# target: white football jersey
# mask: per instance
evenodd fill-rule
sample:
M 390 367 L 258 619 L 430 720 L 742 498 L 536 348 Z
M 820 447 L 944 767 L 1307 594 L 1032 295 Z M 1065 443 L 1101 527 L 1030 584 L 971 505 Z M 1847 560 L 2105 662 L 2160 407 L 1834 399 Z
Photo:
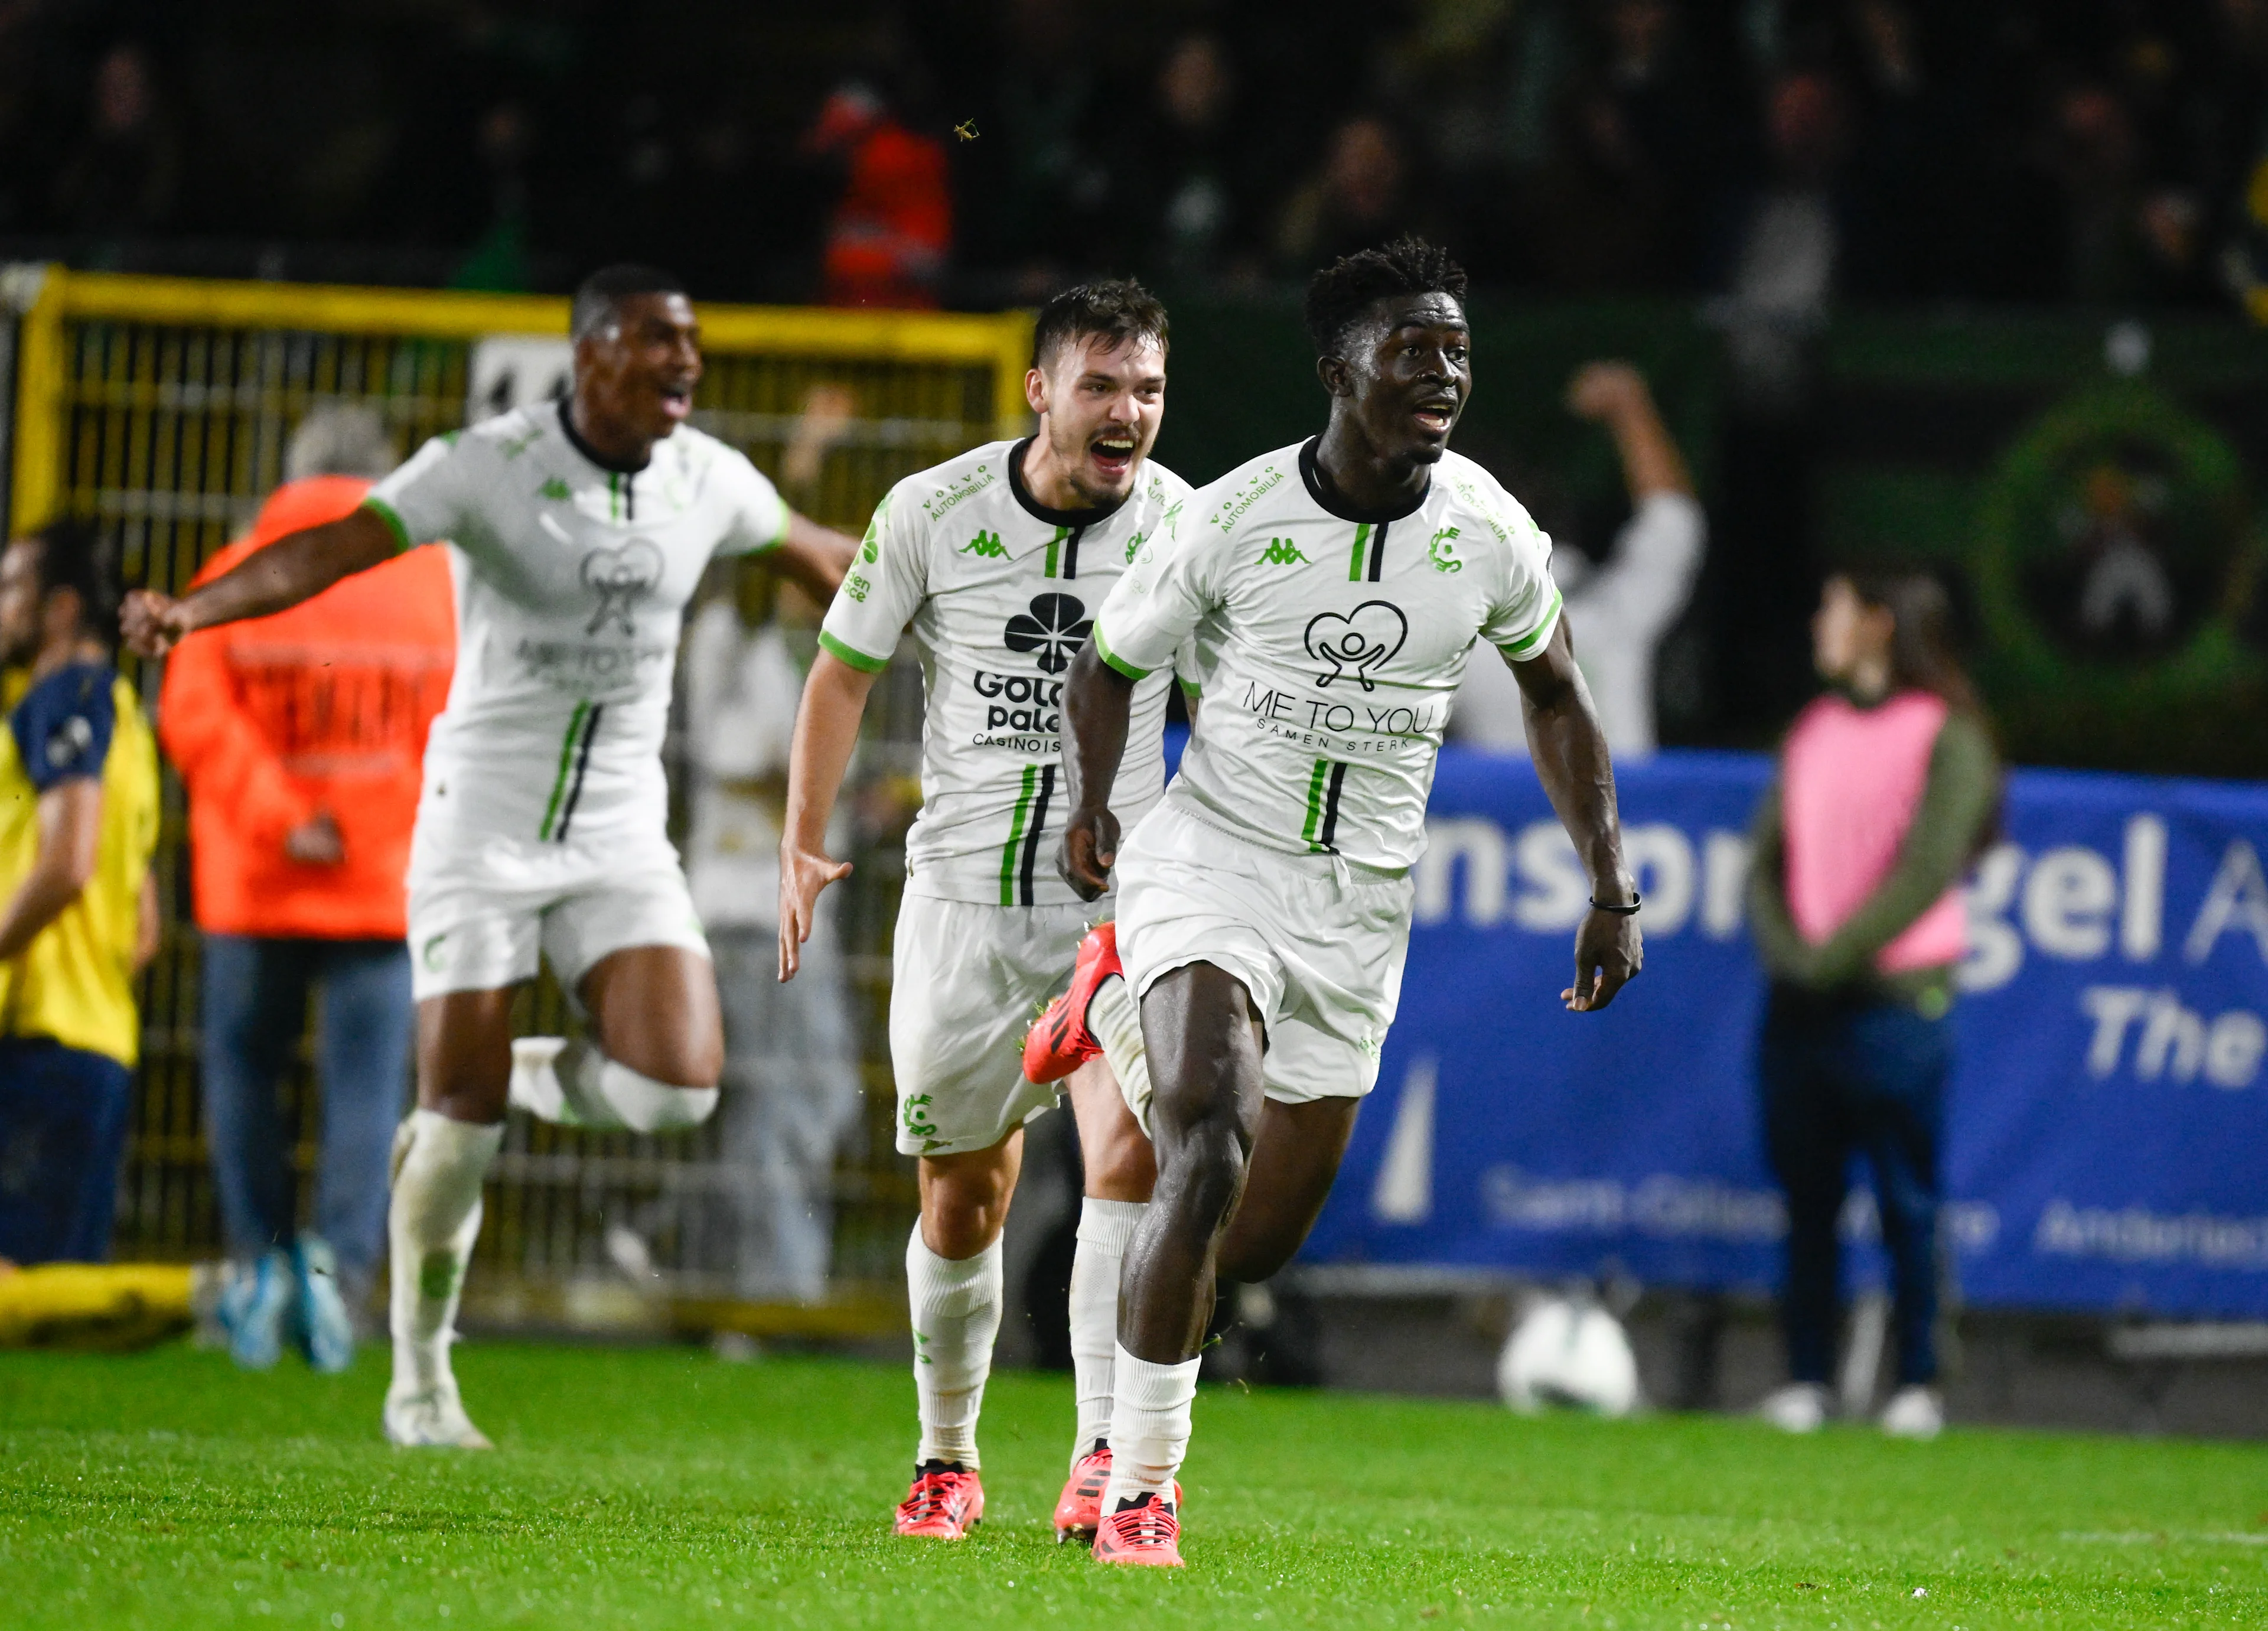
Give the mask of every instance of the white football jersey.
M 1445 453 L 1419 502 L 1401 513 L 1359 513 L 1322 491 L 1310 442 L 1255 459 L 1194 494 L 1173 530 L 1144 550 L 1102 607 L 1094 632 L 1102 656 L 1137 680 L 1181 656 L 1193 640 L 1204 654 L 1200 721 L 1168 798 L 1200 818 L 1276 851 L 1335 854 L 1381 870 L 1410 867 L 1425 849 L 1424 812 L 1449 708 L 1476 641 L 1484 640 L 1516 660 L 1540 653 L 1555 627 L 1562 602 L 1548 570 L 1549 542 L 1515 500 L 1472 460 Z
M 1059 762 L 1063 680 L 1105 594 L 1189 498 L 1188 484 L 1152 461 L 1142 465 L 1129 498 L 1113 511 L 1052 511 L 1027 491 L 1020 474 L 1026 442 L 988 444 L 897 483 L 877 510 L 854 565 L 825 617 L 820 641 L 836 658 L 868 673 L 881 669 L 910 623 L 926 690 L 921 810 L 907 839 L 908 890 L 942 899 L 1001 905 L 1055 905 L 1079 899 L 1057 872 L 1055 850 L 1065 814 Z M 1163 790 L 1162 737 L 1169 673 L 1137 685 L 1116 807 L 1145 811 Z
M 662 828 L 667 792 L 661 760 L 682 610 L 714 556 L 769 550 L 784 540 L 788 512 L 774 489 L 741 453 L 687 425 L 656 444 L 645 469 L 627 474 L 602 467 L 567 432 L 559 403 L 519 409 L 432 441 L 373 488 L 365 503 L 392 526 L 403 548 L 440 540 L 450 543 L 460 633 L 455 671 L 446 709 L 431 727 L 420 839 L 453 844 L 495 838 L 549 844 L 597 838 L 625 826 Z

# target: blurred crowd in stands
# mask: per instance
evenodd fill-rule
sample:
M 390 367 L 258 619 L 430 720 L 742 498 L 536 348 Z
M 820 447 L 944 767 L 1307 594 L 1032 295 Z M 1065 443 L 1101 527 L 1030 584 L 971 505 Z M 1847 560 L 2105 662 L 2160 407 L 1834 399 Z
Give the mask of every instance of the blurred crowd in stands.
M 978 306 L 1024 299 L 1096 268 L 1137 272 L 1171 290 L 1291 280 L 1338 252 L 1413 227 L 1445 239 L 1483 283 L 1552 292 L 1803 293 L 1811 285 L 1859 298 L 2225 305 L 2247 295 L 2268 253 L 2268 0 L 1240 0 L 1108 7 L 1086 0 L 848 0 L 826 9 L 690 0 L 661 12 L 611 0 L 371 0 L 306 10 L 255 0 L 7 0 L 0 5 L 0 250 L 154 269 L 543 287 L 628 251 L 679 265 L 708 297 Z

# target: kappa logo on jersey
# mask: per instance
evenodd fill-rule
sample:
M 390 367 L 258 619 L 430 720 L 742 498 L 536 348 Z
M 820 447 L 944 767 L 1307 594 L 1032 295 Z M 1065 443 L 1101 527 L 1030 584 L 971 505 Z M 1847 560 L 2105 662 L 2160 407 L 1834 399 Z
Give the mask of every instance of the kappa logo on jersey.
M 981 530 L 960 552 L 966 554 L 974 554 L 981 558 L 992 559 L 1005 558 L 1007 552 L 997 533 L 988 533 Z
M 538 491 L 538 497 L 553 501 L 565 501 L 572 499 L 572 492 L 567 483 L 555 475 L 544 482 Z
M 1258 561 L 1260 565 L 1306 565 L 1310 561 L 1289 538 L 1271 537 Z
M 1351 675 L 1366 692 L 1376 690 L 1372 673 L 1400 651 L 1408 636 L 1408 620 L 1398 607 L 1381 599 L 1364 602 L 1349 614 L 1322 613 L 1309 621 L 1303 638 L 1309 656 L 1328 667 L 1328 672 L 1319 675 L 1315 683 L 1321 689 Z
M 599 604 L 585 626 L 585 634 L 596 634 L 611 621 L 624 636 L 634 632 L 633 615 L 637 603 L 659 587 L 665 568 L 665 558 L 658 546 L 645 538 L 633 538 L 619 546 L 593 550 L 584 559 L 579 572 L 584 586 L 598 597 Z
M 1082 601 L 1064 594 L 1046 594 L 1033 598 L 1028 613 L 1017 613 L 1005 625 L 1002 643 L 1012 652 L 1034 654 L 1040 668 L 1049 675 L 1064 673 L 1092 629 L 1092 620 L 1086 617 Z

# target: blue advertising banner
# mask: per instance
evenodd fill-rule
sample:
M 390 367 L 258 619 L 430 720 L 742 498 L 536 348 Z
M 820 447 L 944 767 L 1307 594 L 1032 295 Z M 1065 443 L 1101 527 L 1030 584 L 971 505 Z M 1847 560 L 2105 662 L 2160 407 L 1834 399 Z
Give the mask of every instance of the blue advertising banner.
M 1752 1061 L 1763 983 L 1743 925 L 1744 830 L 1770 769 L 1761 756 L 1673 752 L 1618 771 L 1627 848 L 1645 894 L 1646 971 L 1603 1015 L 1570 1015 L 1560 1006 L 1586 882 L 1525 761 L 1450 750 L 1440 764 L 1401 1010 L 1336 1192 L 1303 1256 L 1306 1262 L 1482 1266 L 1554 1276 L 1618 1267 L 1645 1282 L 1768 1289 L 1776 1283 L 1784 1214 L 1764 1164 Z M 2160 1315 L 2268 1317 L 2268 786 L 2029 771 L 2010 779 L 2003 841 L 1983 858 L 1970 888 L 1973 950 L 1963 969 L 1947 1153 L 1947 1233 L 1963 1295 L 1971 1304 Z M 1861 1186 L 1844 1220 L 1859 1277 L 1874 1275 L 1872 1201 Z

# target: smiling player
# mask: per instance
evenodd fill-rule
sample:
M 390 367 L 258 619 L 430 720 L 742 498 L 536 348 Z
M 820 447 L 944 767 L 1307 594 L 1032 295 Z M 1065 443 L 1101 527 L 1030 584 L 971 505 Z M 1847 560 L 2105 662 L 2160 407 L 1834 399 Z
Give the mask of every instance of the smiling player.
M 592 276 L 572 301 L 573 386 L 569 400 L 518 410 L 430 442 L 344 520 L 285 535 L 180 601 L 145 590 L 129 596 L 122 621 L 133 648 L 153 658 L 195 629 L 278 612 L 423 542 L 449 540 L 458 602 L 459 654 L 447 705 L 431 730 L 409 875 L 409 934 L 418 1004 L 417 1105 L 395 1138 L 390 1235 L 394 1374 L 383 1412 L 387 1435 L 398 1445 L 487 1448 L 464 1411 L 447 1354 L 465 1267 L 479 1228 L 482 1179 L 501 1142 L 507 1101 L 566 1125 L 654 1132 L 695 1125 L 713 1109 L 723 1055 L 718 997 L 703 932 L 666 829 L 666 788 L 660 758 L 682 609 L 715 555 L 771 551 L 782 572 L 821 597 L 840 583 L 853 542 L 793 514 L 742 454 L 685 424 L 702 367 L 697 322 L 681 284 L 658 269 L 622 265 Z M 592 1018 L 593 1043 L 512 1037 L 513 992 L 537 973 L 539 952 Z
M 1055 1103 L 1056 1090 L 1026 1079 L 1019 1044 L 1032 1015 L 1068 978 L 1091 913 L 1051 864 L 1065 806 L 1058 778 L 1061 682 L 1103 595 L 1183 506 L 1187 484 L 1147 459 L 1162 418 L 1167 337 L 1165 309 L 1138 284 L 1108 280 L 1060 293 L 1038 315 L 1026 395 L 1040 419 L 1034 437 L 986 445 L 899 483 L 885 498 L 824 624 L 792 748 L 780 907 L 782 978 L 792 977 L 822 889 L 850 870 L 825 855 L 825 832 L 869 690 L 909 623 L 921 656 L 926 697 L 920 814 L 907 839 L 907 882 L 895 934 L 890 1042 L 899 1110 L 898 1148 L 919 1158 L 921 1216 L 906 1249 L 921 1435 L 913 1486 L 895 1520 L 899 1533 L 958 1540 L 983 1515 L 976 1428 L 1001 1312 L 1000 1235 L 1020 1169 L 1023 1124 Z M 1152 1155 L 1108 1067 L 1098 1059 L 1071 1078 L 1086 1183 L 1073 1277 L 1072 1339 L 1080 1411 L 1072 1476 L 1057 1510 L 1058 1536 L 1092 1531 L 1107 1467 L 1119 1258 L 1150 1194 Z M 1113 771 L 1126 808 L 1145 808 L 1160 794 L 1167 673 L 1128 689 L 1130 720 Z M 1139 1032 L 1130 1000 L 1121 1031 Z
M 1218 1269 L 1264 1280 L 1295 1252 L 1327 1196 L 1395 1012 L 1430 784 L 1449 705 L 1476 642 L 1495 646 L 1523 688 L 1535 764 L 1591 879 L 1594 906 L 1578 932 L 1571 1010 L 1602 1008 L 1638 970 L 1637 897 L 1623 861 L 1609 752 L 1569 644 L 1542 533 L 1485 471 L 1446 447 L 1471 386 L 1463 271 L 1441 250 L 1408 239 L 1340 260 L 1310 284 L 1307 314 L 1330 415 L 1319 438 L 1252 461 L 1194 495 L 1170 535 L 1138 560 L 1108 598 L 1065 687 L 1065 875 L 1090 899 L 1118 872 L 1117 953 L 1141 1007 L 1152 1099 L 1130 1102 L 1156 1139 L 1157 1196 L 1125 1252 L 1115 1370 L 1114 1461 L 1094 1551 L 1104 1561 L 1179 1565 L 1178 1472 Z M 1116 792 L 1132 698 L 1202 631 L 1208 663 L 1202 722 L 1171 789 L 1119 845 L 1123 804 Z M 1094 990 L 1100 951 L 1088 948 L 1074 992 Z

